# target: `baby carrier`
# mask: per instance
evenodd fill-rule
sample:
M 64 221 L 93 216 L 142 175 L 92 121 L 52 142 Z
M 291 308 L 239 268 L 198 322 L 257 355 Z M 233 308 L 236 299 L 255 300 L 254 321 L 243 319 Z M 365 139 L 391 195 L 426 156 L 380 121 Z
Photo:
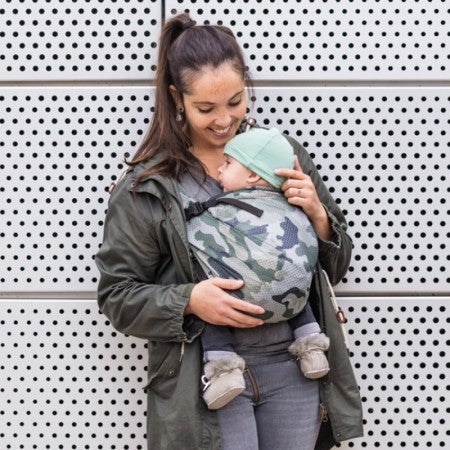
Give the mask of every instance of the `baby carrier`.
M 209 277 L 244 279 L 244 286 L 239 290 L 231 292 L 233 295 L 259 305 L 265 309 L 264 315 L 260 316 L 269 324 L 292 318 L 302 310 L 307 300 L 318 253 L 317 237 L 306 215 L 298 208 L 289 204 L 279 190 L 259 186 L 231 191 L 212 198 L 205 202 L 193 202 L 184 196 L 188 238 L 192 250 L 200 268 Z

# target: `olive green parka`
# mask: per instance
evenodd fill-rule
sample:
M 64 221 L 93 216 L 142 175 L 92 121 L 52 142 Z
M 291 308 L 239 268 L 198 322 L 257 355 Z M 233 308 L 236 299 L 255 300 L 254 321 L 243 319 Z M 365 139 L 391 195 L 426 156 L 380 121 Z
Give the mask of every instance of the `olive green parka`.
M 131 168 L 112 192 L 105 221 L 103 242 L 95 260 L 101 274 L 98 289 L 98 303 L 101 311 L 107 316 L 114 328 L 123 333 L 148 340 L 148 381 L 145 387 L 148 399 L 147 414 L 147 438 L 149 450 L 218 450 L 222 448 L 215 412 L 207 409 L 200 395 L 200 381 L 202 370 L 200 338 L 204 323 L 194 315 L 183 315 L 196 279 L 187 240 L 184 214 L 175 180 L 157 175 L 148 176 L 135 185 L 137 174 L 155 160 Z M 319 241 L 319 263 L 311 288 L 310 301 L 323 330 L 330 338 L 328 357 L 331 369 L 328 376 L 320 380 L 322 409 L 327 413 L 316 446 L 317 450 L 329 449 L 337 442 L 362 435 L 362 418 L 360 398 L 340 326 L 336 318 L 321 268 L 327 272 L 332 284 L 339 282 L 349 266 L 352 243 L 346 232 L 345 219 L 324 185 L 309 155 L 294 139 L 287 137 L 293 146 L 303 171 L 311 176 L 318 194 L 328 213 L 333 235 L 329 242 Z

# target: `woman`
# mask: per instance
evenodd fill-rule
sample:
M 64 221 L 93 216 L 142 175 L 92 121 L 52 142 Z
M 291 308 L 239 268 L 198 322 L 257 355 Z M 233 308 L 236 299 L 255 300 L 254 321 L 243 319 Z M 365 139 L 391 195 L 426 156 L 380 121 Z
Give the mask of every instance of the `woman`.
M 319 381 L 305 379 L 286 350 L 294 338 L 286 322 L 259 327 L 263 322 L 247 313 L 263 313 L 262 308 L 230 295 L 227 290 L 239 289 L 243 280 L 213 278 L 197 283 L 186 237 L 185 220 L 179 193 L 181 187 L 199 202 L 219 193 L 218 169 L 223 163 L 223 149 L 226 142 L 251 124 L 244 117 L 246 110 L 245 84 L 250 82 L 241 51 L 231 31 L 224 27 L 195 25 L 185 13 L 167 21 L 162 29 L 157 71 L 155 110 L 149 131 L 131 163 L 128 173 L 112 192 L 105 224 L 104 241 L 96 259 L 101 274 L 98 292 L 99 306 L 117 330 L 130 335 L 148 339 L 149 361 L 147 435 L 149 449 L 297 449 L 310 450 L 314 448 L 320 424 L 319 410 L 328 412 L 335 441 L 362 435 L 359 396 L 343 342 L 326 302 L 327 294 L 321 268 L 325 269 L 333 282 L 337 283 L 346 272 L 350 257 L 351 241 L 345 232 L 345 220 L 324 186 L 308 155 L 300 145 L 289 138 L 300 160 L 294 170 L 280 170 L 279 176 L 290 177 L 281 187 L 289 202 L 302 208 L 309 218 L 319 238 L 319 265 L 310 291 L 322 327 L 331 339 L 329 359 L 337 368 L 322 383 L 319 396 Z M 216 413 L 207 409 L 200 395 L 201 361 L 200 335 L 205 322 L 233 327 L 236 348 L 247 362 L 247 387 L 245 392 Z M 323 427 L 316 448 L 331 448 L 333 441 Z

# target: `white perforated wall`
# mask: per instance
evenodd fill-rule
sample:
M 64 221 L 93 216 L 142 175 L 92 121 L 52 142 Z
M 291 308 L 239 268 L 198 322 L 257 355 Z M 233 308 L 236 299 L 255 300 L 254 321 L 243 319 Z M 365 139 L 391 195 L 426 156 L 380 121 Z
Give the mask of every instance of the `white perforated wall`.
M 130 0 L 122 1 L 82 0 L 78 1 L 58 0 L 3 0 L 0 4 L 0 80 L 113 80 L 130 78 L 147 79 L 153 75 L 155 70 L 156 46 L 160 30 L 161 2 L 157 0 Z
M 153 83 L 161 18 L 188 9 L 198 22 L 222 23 L 232 28 L 242 46 L 257 86 L 255 107 L 248 113 L 265 126 L 276 126 L 295 137 L 309 150 L 323 177 L 346 216 L 355 245 L 349 273 L 336 289 L 347 312 L 353 360 L 364 403 L 365 437 L 339 447 L 356 449 L 445 448 L 448 430 L 447 336 L 449 289 L 448 262 L 448 146 L 450 83 L 449 74 L 449 6 L 443 0 L 189 0 L 4 0 L 0 2 L 0 449 L 145 449 L 145 393 L 147 359 L 145 341 L 118 334 L 98 311 L 94 298 L 98 275 L 93 258 L 101 241 L 109 185 L 124 168 L 124 154 L 134 152 L 148 126 L 153 107 Z
M 388 79 L 392 80 L 423 79 L 448 79 L 448 31 L 449 27 L 448 6 L 442 0 L 377 0 L 373 1 L 359 0 L 256 0 L 218 1 L 200 0 L 196 1 L 166 0 L 167 8 L 171 13 L 190 11 L 201 22 L 222 23 L 233 30 L 248 56 L 250 69 L 257 79 L 272 80 L 311 80 Z
M 113 330 L 99 313 L 95 301 L 70 301 L 64 300 L 36 301 L 0 301 L 0 422 L 0 449 L 145 449 L 145 394 L 147 354 L 145 340 L 131 339 Z
M 124 168 L 125 154 L 136 147 L 148 125 L 152 106 L 152 92 L 149 88 L 131 89 L 102 87 L 69 89 L 65 88 L 5 88 L 0 96 L 0 109 L 7 113 L 0 119 L 0 146 L 2 150 L 0 190 L 6 201 L 1 204 L 0 212 L 4 225 L 0 230 L 0 256 L 3 266 L 0 278 L 0 288 L 7 291 L 93 291 L 96 287 L 98 273 L 93 259 L 102 240 L 102 231 L 108 197 L 107 189 L 113 179 L 118 177 Z
M 145 406 L 146 354 L 145 341 L 117 334 L 97 309 L 95 301 L 0 301 L 0 441 L 2 449 L 145 449 Z M 340 298 L 339 303 L 347 311 L 349 339 L 356 374 L 361 386 L 365 420 L 365 437 L 343 444 L 340 448 L 369 449 L 429 449 L 444 448 L 448 429 L 446 376 L 448 360 L 446 356 L 446 329 L 448 325 L 447 298 L 378 298 Z
M 447 259 L 448 164 L 447 141 L 449 95 L 447 88 L 256 88 L 256 107 L 251 112 L 263 126 L 276 126 L 297 138 L 311 153 L 327 184 L 346 215 L 355 247 L 353 261 L 348 275 L 338 289 L 341 293 L 406 292 L 446 292 L 448 288 Z M 0 104 L 7 114 L 0 121 L 3 131 L 0 146 L 4 151 L 1 166 L 0 190 L 6 200 L 0 211 L 5 223 L 1 232 L 1 256 L 4 266 L 0 286 L 7 291 L 95 291 L 97 272 L 93 258 L 101 242 L 103 221 L 108 197 L 106 190 L 110 183 L 121 172 L 125 153 L 136 146 L 146 129 L 152 106 L 152 92 L 147 88 L 9 89 L 0 96 Z

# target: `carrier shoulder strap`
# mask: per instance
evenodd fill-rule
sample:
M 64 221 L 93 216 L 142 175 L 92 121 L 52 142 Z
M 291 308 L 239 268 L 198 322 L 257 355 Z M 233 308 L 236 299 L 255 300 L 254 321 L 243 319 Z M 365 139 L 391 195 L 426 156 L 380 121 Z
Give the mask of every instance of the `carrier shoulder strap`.
M 223 197 L 222 194 L 211 198 L 204 202 L 196 202 L 192 204 L 187 208 L 184 209 L 185 215 L 187 221 L 200 214 L 204 211 L 211 207 L 215 206 L 220 203 L 230 204 L 236 207 L 244 210 L 260 218 L 263 213 L 263 210 L 255 207 L 250 204 L 234 198 Z

